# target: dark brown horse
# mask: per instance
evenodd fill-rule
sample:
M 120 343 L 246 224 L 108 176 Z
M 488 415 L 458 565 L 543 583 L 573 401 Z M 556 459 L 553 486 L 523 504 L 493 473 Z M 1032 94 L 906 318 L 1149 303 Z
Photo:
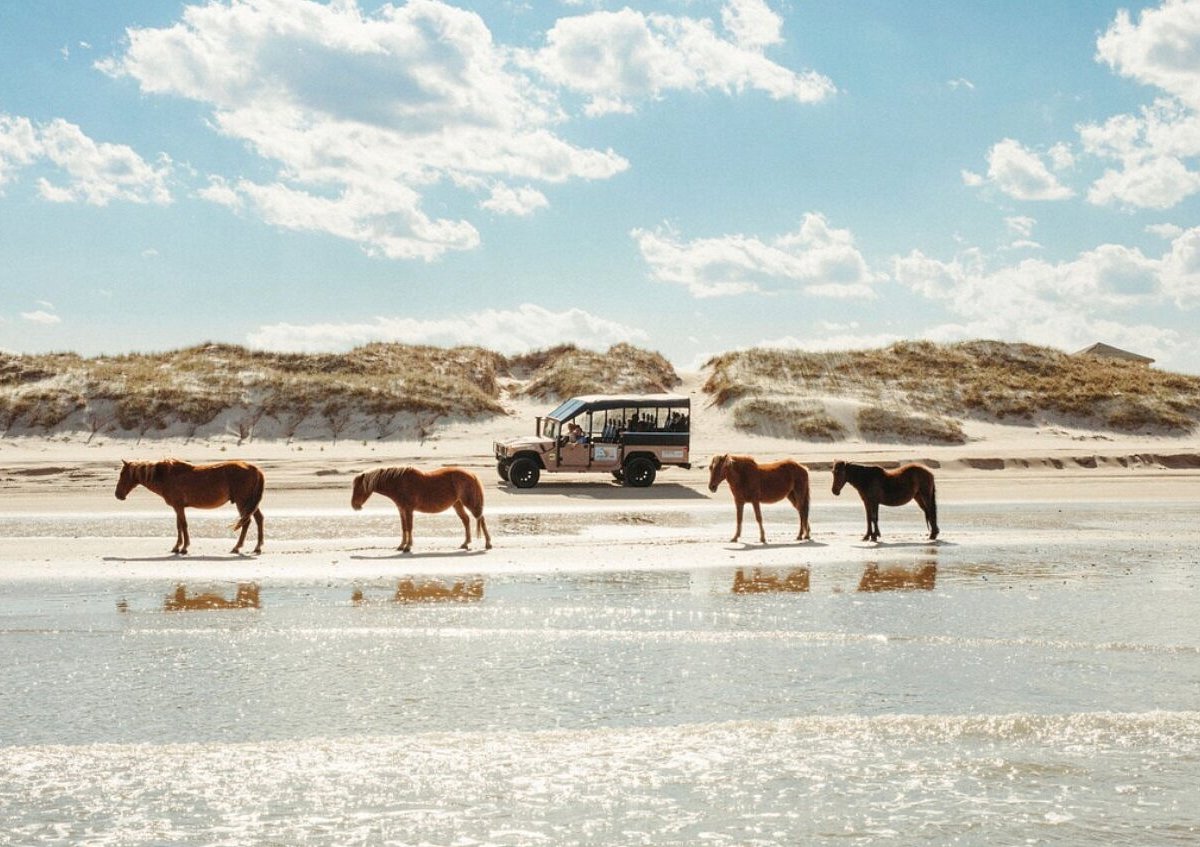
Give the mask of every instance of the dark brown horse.
M 190 541 L 185 513 L 185 507 L 216 508 L 232 501 L 238 509 L 239 519 L 231 527 L 241 533 L 231 552 L 238 553 L 243 545 L 252 517 L 257 526 L 257 545 L 252 552 L 260 554 L 263 542 L 263 516 L 259 507 L 264 492 L 264 476 L 256 466 L 238 461 L 195 466 L 179 460 L 171 459 L 157 462 L 137 461 L 123 463 L 116 490 L 116 499 L 125 500 L 130 491 L 139 484 L 162 497 L 177 513 L 177 538 L 172 553 L 187 554 Z
M 879 505 L 900 506 L 915 500 L 924 513 L 930 532 L 929 539 L 934 541 L 939 535 L 934 475 L 928 468 L 917 464 L 908 464 L 894 470 L 887 470 L 878 466 L 855 464 L 839 460 L 834 463 L 832 493 L 838 496 L 847 482 L 858 491 L 866 509 L 867 530 L 862 540 L 878 541 L 880 537 L 878 519 Z
M 463 524 L 466 538 L 459 549 L 470 549 L 471 533 L 468 512 L 477 519 L 478 532 L 485 538 L 486 550 L 492 547 L 483 513 L 484 503 L 482 486 L 474 473 L 453 466 L 426 473 L 410 466 L 384 468 L 360 474 L 354 479 L 351 506 L 358 511 L 373 492 L 386 496 L 394 501 L 400 513 L 402 524 L 402 540 L 398 550 L 410 553 L 413 541 L 413 512 L 434 513 L 453 507 Z
M 808 516 L 810 501 L 809 476 L 807 468 L 791 460 L 787 460 L 759 465 L 751 456 L 716 455 L 710 462 L 709 491 L 715 493 L 722 481 L 727 481 L 735 501 L 737 521 L 732 543 L 739 539 L 742 527 L 744 504 L 751 502 L 760 531 L 760 543 L 766 543 L 760 504 L 777 502 L 786 497 L 799 513 L 799 529 L 797 541 L 811 538 Z

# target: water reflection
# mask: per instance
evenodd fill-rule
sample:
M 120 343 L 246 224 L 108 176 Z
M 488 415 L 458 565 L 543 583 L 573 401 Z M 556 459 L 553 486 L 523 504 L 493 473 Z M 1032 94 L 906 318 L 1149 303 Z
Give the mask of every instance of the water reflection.
M 936 561 L 929 560 L 910 567 L 894 566 L 880 568 L 878 564 L 873 562 L 866 565 L 859 583 L 857 591 L 870 592 L 908 590 L 932 590 L 935 586 L 937 571 Z
M 732 589 L 734 594 L 749 593 L 788 592 L 799 593 L 808 592 L 810 584 L 810 572 L 808 568 L 796 568 L 783 573 L 755 568 L 747 578 L 743 569 L 739 568 L 735 573 Z
M 186 586 L 182 583 L 177 585 L 173 593 L 167 596 L 164 602 L 164 611 L 260 608 L 260 589 L 258 583 L 238 583 L 234 597 L 230 599 L 215 592 L 206 592 L 189 595 Z
M 399 603 L 473 602 L 481 600 L 484 595 L 484 582 L 481 576 L 457 580 L 452 583 L 438 579 L 427 579 L 419 582 L 410 578 L 406 578 L 399 580 L 391 601 Z M 352 602 L 358 606 L 368 601 L 361 589 L 355 589 L 351 597 Z

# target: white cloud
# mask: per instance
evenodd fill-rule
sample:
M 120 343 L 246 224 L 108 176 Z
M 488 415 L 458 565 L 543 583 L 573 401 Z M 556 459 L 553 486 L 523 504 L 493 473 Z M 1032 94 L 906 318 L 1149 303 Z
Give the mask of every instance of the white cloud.
M 643 13 L 627 7 L 615 12 L 604 11 L 559 19 L 548 33 L 543 49 L 521 53 L 518 60 L 557 85 L 589 96 L 588 113 L 629 112 L 637 102 L 657 99 L 670 90 L 695 91 L 710 89 L 731 93 L 750 89 L 762 91 L 775 99 L 809 103 L 823 100 L 835 94 L 836 88 L 828 78 L 816 72 L 794 72 L 767 59 L 762 49 L 779 41 L 780 20 L 761 0 L 730 0 L 722 10 L 722 25 L 732 38 L 721 38 L 712 20 Z
M 460 345 L 479 345 L 506 355 L 514 355 L 569 342 L 585 348 L 604 349 L 618 342 L 646 343 L 651 338 L 645 331 L 629 325 L 603 318 L 577 308 L 556 312 L 531 304 L 524 304 L 512 310 L 486 310 L 459 317 L 436 320 L 378 317 L 370 321 L 354 323 L 326 323 L 302 325 L 281 323 L 263 326 L 248 335 L 247 342 L 253 348 L 297 352 L 334 352 L 377 341 L 449 346 Z
M 831 228 L 823 216 L 810 212 L 797 230 L 768 241 L 740 234 L 684 241 L 671 228 L 661 227 L 654 230 L 635 229 L 631 233 L 654 279 L 685 286 L 695 297 L 727 296 L 788 287 L 801 287 L 811 296 L 868 299 L 874 296 L 873 285 L 882 277 L 872 272 L 856 247 L 850 230 Z
M 1192 0 L 1168 0 L 1159 7 L 1143 11 L 1136 24 L 1128 12 L 1120 10 L 1112 26 L 1098 39 L 1096 58 L 1122 76 L 1158 89 L 1165 94 L 1135 114 L 1117 115 L 1102 123 L 1080 127 L 1080 137 L 1086 150 L 1094 156 L 1117 161 L 1093 185 L 1087 197 L 1091 203 L 1162 209 L 1172 207 L 1200 191 L 1200 171 L 1196 168 L 1200 148 L 1200 4 Z
M 728 0 L 722 9 L 721 16 L 723 28 L 732 36 L 735 43 L 744 48 L 753 50 L 780 43 L 782 22 L 778 14 L 769 8 L 764 0 Z
M 171 162 L 164 156 L 155 164 L 148 163 L 127 145 L 95 142 L 76 125 L 58 118 L 44 124 L 37 124 L 26 118 L 0 114 L 0 186 L 11 180 L 17 171 L 37 167 L 54 170 L 56 182 L 45 176 L 37 178 L 40 196 L 52 202 L 81 202 L 102 207 L 113 201 L 165 204 L 172 201 L 167 183 L 171 174 Z
M 550 91 L 537 87 L 511 64 L 511 51 L 495 43 L 479 15 L 435 0 L 415 0 L 365 16 L 353 1 L 326 4 L 304 0 L 254 0 L 189 6 L 174 26 L 129 30 L 127 51 L 98 65 L 111 75 L 134 78 L 144 93 L 182 96 L 207 105 L 218 133 L 243 142 L 278 170 L 275 178 L 264 181 L 213 179 L 199 196 L 256 214 L 280 227 L 331 233 L 386 257 L 434 259 L 448 251 L 472 249 L 480 240 L 472 223 L 460 217 L 434 218 L 424 211 L 425 194 L 439 184 L 469 191 L 504 180 L 558 182 L 609 178 L 629 166 L 616 152 L 577 147 L 553 132 L 563 117 Z M 526 192 L 526 207 L 537 198 Z
M 1005 218 L 1005 223 L 1011 233 L 1026 239 L 1030 237 L 1036 224 L 1036 219 L 1028 216 L 1011 216 Z
M 1166 0 L 1161 7 L 1144 10 L 1136 24 L 1127 10 L 1119 10 L 1115 21 L 1098 40 L 1096 58 L 1110 66 L 1121 75 L 1161 89 L 1185 102 L 1193 109 L 1200 108 L 1200 5 L 1193 0 Z
M 1165 223 L 1149 225 L 1145 228 L 1146 232 L 1168 240 L 1173 240 L 1183 233 L 1183 228 L 1175 224 Z
M 958 321 L 926 332 L 927 337 L 941 340 L 993 337 L 1077 349 L 1100 339 L 1156 356 L 1190 343 L 1176 331 L 1146 323 L 1126 323 L 1131 309 L 1172 303 L 1185 308 L 1200 305 L 1200 228 L 1180 232 L 1164 255 L 1155 259 L 1124 245 L 1105 244 L 1062 263 L 1030 259 L 992 269 L 979 251 L 968 251 L 949 261 L 934 259 L 916 251 L 894 261 L 893 278 L 916 293 L 943 304 Z
M 37 310 L 29 312 L 22 312 L 19 317 L 28 322 L 46 326 L 56 325 L 61 323 L 61 318 L 56 314 L 43 310 Z
M 1162 277 L 1164 291 L 1179 305 L 1186 308 L 1200 306 L 1200 226 L 1183 232 L 1173 240 L 1170 253 L 1163 258 Z
M 543 193 L 529 186 L 514 188 L 504 184 L 497 184 L 492 189 L 490 197 L 480 203 L 481 208 L 501 214 L 521 216 L 527 216 L 540 209 L 548 206 L 549 202 Z
M 37 131 L 29 119 L 0 113 L 0 187 L 10 180 L 15 172 L 29 165 L 40 156 L 40 145 Z
M 970 91 L 974 91 L 976 87 L 974 83 L 968 79 L 960 77 L 948 81 L 947 84 L 952 90 L 965 89 Z
M 987 156 L 988 169 L 986 178 L 969 171 L 963 171 L 963 182 L 970 186 L 980 186 L 988 182 L 1008 196 L 1021 200 L 1039 201 L 1064 199 L 1072 196 L 1074 192 L 1062 184 L 1037 152 L 1030 150 L 1014 139 L 1003 139 L 990 149 Z M 1059 169 L 1069 166 L 1071 162 L 1069 151 L 1057 144 L 1052 153 L 1047 155 L 1053 166 Z

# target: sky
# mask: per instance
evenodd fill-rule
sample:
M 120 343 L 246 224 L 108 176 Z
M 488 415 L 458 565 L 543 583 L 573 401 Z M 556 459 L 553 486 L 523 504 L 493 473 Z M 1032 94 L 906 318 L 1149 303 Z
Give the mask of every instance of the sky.
M 72 351 L 87 355 L 168 350 L 215 340 L 270 350 L 331 352 L 375 341 L 441 345 L 478 344 L 509 355 L 568 342 L 596 350 L 624 341 L 660 352 L 681 369 L 697 369 L 710 355 L 759 345 L 821 351 L 878 347 L 900 340 L 1000 339 L 1076 350 L 1100 341 L 1154 357 L 1162 368 L 1200 375 L 1200 0 L 1130 3 L 1101 0 L 665 0 L 661 2 L 368 0 L 61 0 L 0 3 L 0 349 L 20 353 Z

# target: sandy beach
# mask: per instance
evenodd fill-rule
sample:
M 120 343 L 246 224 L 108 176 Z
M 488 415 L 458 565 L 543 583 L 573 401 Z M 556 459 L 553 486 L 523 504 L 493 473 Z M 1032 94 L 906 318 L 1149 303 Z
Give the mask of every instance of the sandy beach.
M 227 843 L 418 844 L 966 843 L 1189 843 L 1200 830 L 1192 799 L 1200 788 L 1200 714 L 1194 708 L 1200 637 L 1194 612 L 1200 448 L 1194 439 L 1120 438 L 1077 430 L 989 427 L 959 447 L 784 442 L 738 434 L 709 409 L 699 409 L 692 470 L 665 469 L 648 489 L 623 488 L 604 476 L 549 476 L 524 492 L 497 479 L 490 439 L 532 429 L 531 416 L 443 430 L 424 442 L 311 443 L 0 439 L 0 637 L 7 645 L 0 674 L 0 827 L 26 844 L 210 844 L 219 832 Z M 241 457 L 265 470 L 266 543 L 262 555 L 231 555 L 233 508 L 189 511 L 192 552 L 173 556 L 174 517 L 159 498 L 139 488 L 123 503 L 113 497 L 120 460 L 174 457 L 199 463 Z M 463 530 L 453 514 L 416 515 L 414 552 L 397 553 L 400 525 L 391 503 L 376 496 L 358 513 L 348 502 L 355 473 L 391 464 L 467 466 L 481 477 L 493 549 L 458 550 Z M 785 503 L 763 507 L 768 544 L 759 544 L 750 509 L 741 542 L 730 543 L 735 511 L 727 487 L 708 492 L 708 458 L 724 451 L 800 459 L 812 469 L 812 541 L 796 542 L 797 514 Z M 830 493 L 833 459 L 925 462 L 936 471 L 942 535 L 933 543 L 914 504 L 881 512 L 882 543 L 862 542 L 863 509 L 854 492 Z

